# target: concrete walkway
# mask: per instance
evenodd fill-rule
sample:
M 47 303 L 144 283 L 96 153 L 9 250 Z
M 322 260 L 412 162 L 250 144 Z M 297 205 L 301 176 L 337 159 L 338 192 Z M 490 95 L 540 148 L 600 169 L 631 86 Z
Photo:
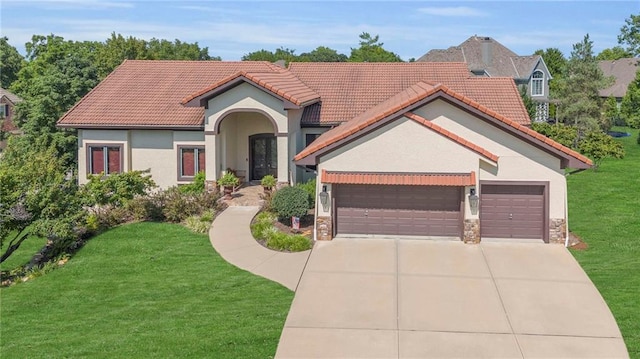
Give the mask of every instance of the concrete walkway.
M 580 358 L 628 358 L 628 354 L 616 322 L 600 294 L 570 253 L 563 246 L 525 243 L 485 243 L 478 245 L 466 245 L 460 242 L 386 239 L 338 239 L 331 242 L 316 242 L 296 293 L 279 342 L 276 358 Z
M 288 253 L 273 251 L 262 246 L 254 239 L 250 231 L 250 222 L 258 212 L 260 207 L 256 206 L 230 206 L 215 219 L 210 230 L 210 241 L 217 252 L 228 262 L 240 268 L 279 283 L 293 291 L 297 288 L 300 278 L 311 251 Z

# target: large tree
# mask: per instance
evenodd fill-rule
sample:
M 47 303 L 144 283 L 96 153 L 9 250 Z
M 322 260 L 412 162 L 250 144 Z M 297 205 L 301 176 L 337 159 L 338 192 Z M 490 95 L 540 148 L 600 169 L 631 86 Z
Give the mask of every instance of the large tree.
M 596 59 L 600 61 L 607 60 L 617 60 L 623 58 L 633 57 L 632 54 L 620 46 L 615 46 L 611 48 L 607 48 L 603 50 L 597 55 Z
M 351 48 L 351 53 L 349 59 L 350 62 L 402 62 L 403 60 L 396 54 L 383 48 L 383 43 L 379 41 L 379 35 L 374 36 L 364 31 L 360 36 L 359 48 Z
M 297 61 L 306 62 L 346 62 L 349 58 L 344 54 L 339 53 L 335 50 L 324 46 L 320 46 L 315 49 L 307 53 L 303 53 L 298 57 Z
M 640 128 L 640 70 L 636 72 L 635 79 L 629 84 L 625 95 L 622 100 L 620 111 L 621 116 L 626 122 L 630 126 L 636 128 Z
M 601 99 L 599 95 L 599 90 L 606 87 L 609 83 L 609 79 L 605 78 L 593 54 L 593 44 L 587 33 L 581 42 L 574 44 L 571 54 L 558 85 L 558 92 L 557 97 L 560 102 L 560 108 L 558 116 L 564 123 L 575 125 L 582 129 L 595 129 L 601 126 Z
M 629 18 L 625 19 L 625 24 L 620 30 L 620 35 L 618 35 L 618 43 L 622 45 L 626 45 L 626 50 L 634 56 L 640 56 L 640 15 L 635 15 L 631 14 Z
M 263 49 L 245 54 L 242 58 L 243 61 L 262 61 L 275 62 L 281 60 L 285 61 L 285 65 L 291 62 L 298 61 L 298 57 L 295 53 L 294 49 L 285 48 L 281 47 L 272 52 L 268 50 Z
M 567 60 L 562 52 L 557 48 L 548 48 L 544 50 L 540 49 L 535 51 L 535 55 L 540 55 L 543 59 L 552 76 L 552 79 L 549 83 L 550 98 L 557 98 L 558 95 L 559 85 L 562 81 L 562 77 L 567 63 Z M 550 117 L 556 118 L 557 114 L 556 115 L 557 110 L 556 106 L 550 106 Z
M 18 73 L 25 63 L 24 59 L 16 49 L 16 48 L 10 45 L 7 37 L 0 37 L 0 87 L 7 89 L 11 86 L 11 84 L 17 80 Z

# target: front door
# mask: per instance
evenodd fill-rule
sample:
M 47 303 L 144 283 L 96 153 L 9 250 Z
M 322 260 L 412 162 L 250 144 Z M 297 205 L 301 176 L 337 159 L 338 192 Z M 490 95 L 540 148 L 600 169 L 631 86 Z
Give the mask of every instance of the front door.
M 277 178 L 277 144 L 276 137 L 272 134 L 260 134 L 256 135 L 250 136 L 250 176 L 251 180 L 261 180 L 266 175 L 272 175 Z

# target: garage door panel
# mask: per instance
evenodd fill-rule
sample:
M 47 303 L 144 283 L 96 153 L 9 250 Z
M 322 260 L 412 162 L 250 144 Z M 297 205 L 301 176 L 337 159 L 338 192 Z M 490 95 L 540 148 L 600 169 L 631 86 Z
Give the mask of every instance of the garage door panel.
M 336 206 L 337 210 L 336 227 L 338 233 L 438 236 L 459 236 L 461 231 L 460 209 L 461 189 L 457 187 L 399 186 L 359 185 L 338 185 L 336 189 Z M 362 212 L 352 212 L 353 208 L 361 208 Z M 351 210 L 345 211 L 345 207 L 350 207 Z
M 545 212 L 544 186 L 538 185 L 481 185 L 480 217 L 481 221 L 481 237 L 518 238 L 536 238 L 543 239 Z

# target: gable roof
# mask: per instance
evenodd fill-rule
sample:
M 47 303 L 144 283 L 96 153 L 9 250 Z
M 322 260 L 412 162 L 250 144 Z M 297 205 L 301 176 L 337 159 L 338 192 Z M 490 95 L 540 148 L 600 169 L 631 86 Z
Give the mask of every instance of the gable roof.
M 639 68 L 640 58 L 624 58 L 622 59 L 607 61 L 599 61 L 598 64 L 604 75 L 607 77 L 614 76 L 614 81 L 613 85 L 605 89 L 600 90 L 599 93 L 601 97 L 607 97 L 612 96 L 617 98 L 621 98 L 625 96 L 629 84 L 635 79 L 636 73 Z
M 368 110 L 351 120 L 324 133 L 297 155 L 293 159 L 299 165 L 312 165 L 316 163 L 318 157 L 329 152 L 347 142 L 351 139 L 374 130 L 395 119 L 405 116 L 411 118 L 421 120 L 417 115 L 411 113 L 412 110 L 436 99 L 441 98 L 467 110 L 473 112 L 486 121 L 562 159 L 563 167 L 582 168 L 589 168 L 592 164 L 590 159 L 520 124 L 441 84 L 433 85 L 421 82 L 399 93 L 380 104 Z M 484 149 L 470 147 L 476 152 L 480 152 Z M 491 152 L 482 155 L 491 158 Z M 460 142 L 468 142 L 462 138 Z M 470 144 L 466 147 L 475 145 Z
M 467 63 L 469 70 L 475 73 L 482 71 L 491 77 L 510 77 L 516 79 L 528 79 L 536 66 L 541 59 L 540 55 L 523 56 L 519 56 L 515 53 L 491 37 L 487 37 L 474 35 L 469 38 L 459 45 L 451 47 L 447 49 L 432 49 L 416 61 L 434 62 L 463 61 Z
M 66 113 L 58 122 L 58 126 L 82 128 L 147 128 L 203 128 L 204 109 L 200 107 L 185 107 L 180 103 L 184 97 L 208 87 L 241 71 L 254 72 L 263 72 L 278 71 L 278 67 L 268 62 L 180 61 L 148 60 L 126 60 Z
M 320 96 L 314 91 L 308 87 L 289 71 L 283 69 L 276 72 L 250 72 L 242 71 L 230 76 L 211 86 L 186 97 L 180 102 L 184 105 L 194 107 L 205 106 L 206 101 L 221 92 L 242 82 L 247 82 L 252 84 L 269 92 L 275 96 L 290 102 L 296 106 L 301 107 L 320 100 Z
M 3 88 L 0 88 L 0 98 L 3 97 L 7 98 L 12 104 L 16 104 L 22 101 L 22 99 L 18 96 L 7 90 Z

